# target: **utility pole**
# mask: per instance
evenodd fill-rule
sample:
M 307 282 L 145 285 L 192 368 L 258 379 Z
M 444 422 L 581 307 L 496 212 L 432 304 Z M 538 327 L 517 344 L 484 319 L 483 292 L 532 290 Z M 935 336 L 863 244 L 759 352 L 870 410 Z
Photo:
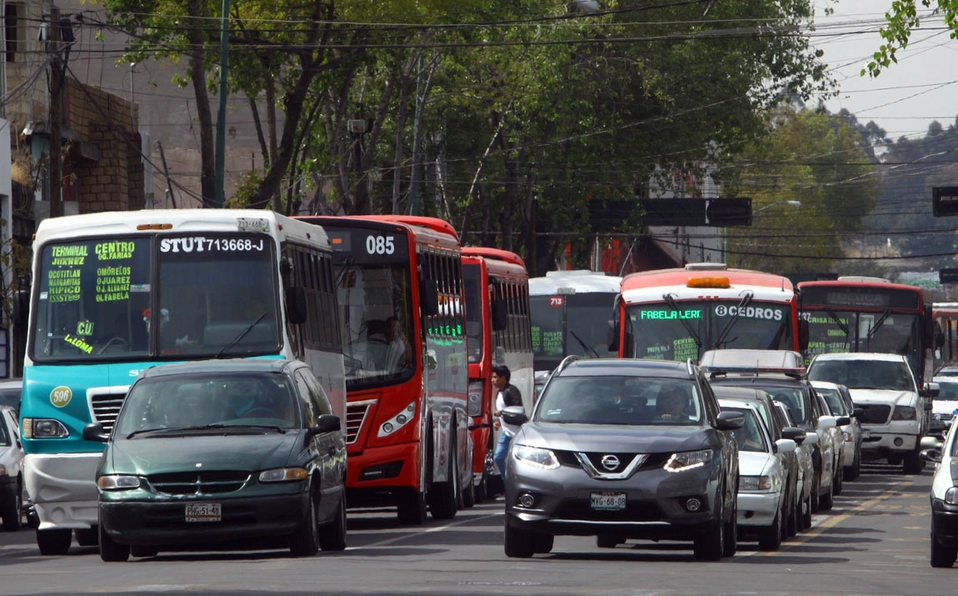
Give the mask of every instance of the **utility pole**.
M 226 127 L 226 110 L 228 86 L 228 49 L 229 27 L 229 0 L 222 0 L 221 11 L 221 32 L 219 54 L 220 71 L 218 112 L 216 128 L 215 173 L 215 193 L 214 202 L 217 207 L 223 207 L 225 200 L 225 149 Z
M 61 38 L 60 11 L 58 7 L 52 5 L 50 11 L 49 37 L 46 48 L 50 59 L 50 126 L 49 169 L 50 217 L 58 217 L 62 215 L 62 112 L 64 67 L 61 54 Z

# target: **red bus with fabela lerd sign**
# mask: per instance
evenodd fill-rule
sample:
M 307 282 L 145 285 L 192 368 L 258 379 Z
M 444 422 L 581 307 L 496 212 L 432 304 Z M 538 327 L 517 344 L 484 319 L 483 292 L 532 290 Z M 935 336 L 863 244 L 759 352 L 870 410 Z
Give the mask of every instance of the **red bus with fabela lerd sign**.
M 463 273 L 465 285 L 469 382 L 469 411 L 474 449 L 473 458 L 473 475 L 476 499 L 483 500 L 495 494 L 501 483 L 498 470 L 493 461 L 497 438 L 493 425 L 492 413 L 495 409 L 497 391 L 491 380 L 493 365 L 506 365 L 510 371 L 510 382 L 519 389 L 527 412 L 531 413 L 534 400 L 534 379 L 530 321 L 528 274 L 522 259 L 514 253 L 500 249 L 480 247 L 464 247 L 462 251 Z
M 459 236 L 453 227 L 443 220 L 426 217 L 390 215 L 382 216 L 305 216 L 298 218 L 322 226 L 327 231 L 333 253 L 343 334 L 347 398 L 347 497 L 350 506 L 396 506 L 400 522 L 419 525 L 425 522 L 427 506 L 434 519 L 452 519 L 460 507 L 473 501 L 472 448 L 467 409 L 468 372 L 465 339 L 465 308 Z
M 617 306 L 618 315 L 612 345 L 617 348 L 620 356 L 683 361 L 689 358 L 696 362 L 706 350 L 733 348 L 737 349 L 800 350 L 808 334 L 799 323 L 796 294 L 792 282 L 786 277 L 758 271 L 730 268 L 720 263 L 694 263 L 684 267 L 633 273 L 623 279 Z

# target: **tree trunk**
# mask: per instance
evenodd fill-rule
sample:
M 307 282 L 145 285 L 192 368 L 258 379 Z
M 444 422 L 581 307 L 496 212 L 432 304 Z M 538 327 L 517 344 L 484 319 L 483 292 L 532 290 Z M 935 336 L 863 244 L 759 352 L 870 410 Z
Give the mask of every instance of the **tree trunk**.
M 194 91 L 199 122 L 201 165 L 200 178 L 203 207 L 216 207 L 215 186 L 215 161 L 212 119 L 209 98 L 206 85 L 206 72 L 204 60 L 203 36 L 202 25 L 199 19 L 205 16 L 202 12 L 202 3 L 198 0 L 190 0 L 188 6 L 189 16 L 195 19 L 195 27 L 191 25 L 190 32 L 190 69 L 191 81 Z

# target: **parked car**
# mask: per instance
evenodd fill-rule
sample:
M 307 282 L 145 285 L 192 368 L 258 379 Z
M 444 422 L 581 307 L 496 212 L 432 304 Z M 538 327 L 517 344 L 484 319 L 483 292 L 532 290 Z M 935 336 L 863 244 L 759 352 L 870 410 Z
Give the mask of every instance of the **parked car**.
M 714 386 L 723 385 L 746 386 L 762 389 L 787 406 L 795 424 L 806 431 L 805 443 L 812 447 L 812 459 L 814 470 L 812 485 L 812 512 L 831 509 L 833 505 L 834 485 L 834 444 L 830 434 L 822 431 L 835 426 L 837 420 L 829 415 L 815 394 L 805 374 L 803 357 L 798 352 L 782 350 L 720 349 L 705 352 L 702 357 L 703 368 L 708 372 L 710 381 Z
M 555 535 L 595 535 L 598 547 L 613 547 L 630 539 L 691 541 L 697 559 L 715 560 L 734 555 L 737 547 L 736 487 L 739 483 L 738 450 L 732 431 L 743 426 L 742 414 L 721 411 L 705 377 L 694 363 L 633 359 L 584 359 L 568 356 L 549 378 L 528 422 L 524 423 L 512 441 L 505 477 L 505 554 L 510 557 L 526 557 L 552 551 Z
M 104 561 L 124 561 L 130 556 L 151 556 L 164 549 L 249 546 L 288 548 L 295 556 L 312 556 L 319 550 L 343 550 L 346 542 L 346 453 L 340 418 L 334 414 L 324 390 L 307 365 L 294 360 L 238 359 L 163 365 L 146 369 L 134 380 L 109 437 L 99 422 L 86 426 L 83 437 L 107 443 L 97 471 L 100 555 Z
M 850 417 L 837 414 L 829 407 L 828 403 L 818 391 L 813 388 L 815 399 L 819 401 L 820 409 L 829 416 L 819 418 L 819 435 L 827 434 L 832 445 L 832 452 L 833 494 L 838 495 L 842 494 L 844 476 L 843 472 L 844 466 L 845 435 L 842 429 L 843 425 L 851 423 Z M 823 422 L 831 417 L 836 423 L 828 425 Z
M 22 526 L 24 496 L 23 479 L 23 453 L 19 435 L 17 412 L 11 405 L 0 405 L 0 517 L 3 523 L 4 530 L 12 531 L 19 530 Z
M 787 509 L 783 521 L 783 539 L 795 536 L 801 529 L 802 508 L 806 497 L 810 500 L 811 480 L 805 485 L 803 481 L 799 458 L 801 450 L 810 451 L 810 447 L 801 447 L 805 437 L 805 431 L 785 422 L 777 412 L 775 403 L 764 390 L 748 387 L 715 385 L 711 387 L 725 409 L 725 404 L 746 404 L 755 408 L 768 430 L 773 444 L 783 438 L 791 439 L 797 444 L 797 449 L 782 454 L 787 474 L 785 500 Z M 807 461 L 811 462 L 809 453 Z
M 930 563 L 932 567 L 952 567 L 958 557 L 958 464 L 958 448 L 956 426 L 951 425 L 942 443 L 930 437 L 923 438 L 923 449 L 920 453 L 921 459 L 937 464 L 932 482 L 930 494 L 931 516 L 930 551 Z
M 928 435 L 943 438 L 958 411 L 958 373 L 951 375 L 935 376 L 932 381 L 939 386 L 939 394 L 933 398 L 931 419 L 929 425 Z
M 786 533 L 786 519 L 794 513 L 794 506 L 788 500 L 788 471 L 787 454 L 794 453 L 796 446 L 794 440 L 782 438 L 774 441 L 756 406 L 737 400 L 719 399 L 721 410 L 737 412 L 743 415 L 743 426 L 734 432 L 738 448 L 740 481 L 737 495 L 739 538 L 756 535 L 760 550 L 769 551 L 778 550 Z
M 935 382 L 928 383 L 927 391 L 920 391 L 906 357 L 894 354 L 878 353 L 832 353 L 816 355 L 809 364 L 808 375 L 811 380 L 838 383 L 848 387 L 855 405 L 863 410 L 862 426 L 866 433 L 862 447 L 863 460 L 886 460 L 891 465 L 901 465 L 905 474 L 920 474 L 924 465 L 919 456 L 921 438 L 928 433 L 932 407 L 931 398 L 939 392 Z
M 838 417 L 849 417 L 849 423 L 840 427 L 843 434 L 843 456 L 842 471 L 844 480 L 854 480 L 860 475 L 861 463 L 861 447 L 864 437 L 861 424 L 863 409 L 855 408 L 849 389 L 843 385 L 813 380 L 812 384 L 816 391 L 826 401 L 831 415 Z

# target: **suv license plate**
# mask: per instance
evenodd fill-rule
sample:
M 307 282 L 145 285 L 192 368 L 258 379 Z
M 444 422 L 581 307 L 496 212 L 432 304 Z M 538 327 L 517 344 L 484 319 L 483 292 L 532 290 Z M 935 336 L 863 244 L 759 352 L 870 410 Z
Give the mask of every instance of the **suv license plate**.
M 624 510 L 626 507 L 626 493 L 604 492 L 591 492 L 591 508 L 598 510 Z
M 185 505 L 185 522 L 220 522 L 222 517 L 221 508 L 221 503 L 196 503 Z

